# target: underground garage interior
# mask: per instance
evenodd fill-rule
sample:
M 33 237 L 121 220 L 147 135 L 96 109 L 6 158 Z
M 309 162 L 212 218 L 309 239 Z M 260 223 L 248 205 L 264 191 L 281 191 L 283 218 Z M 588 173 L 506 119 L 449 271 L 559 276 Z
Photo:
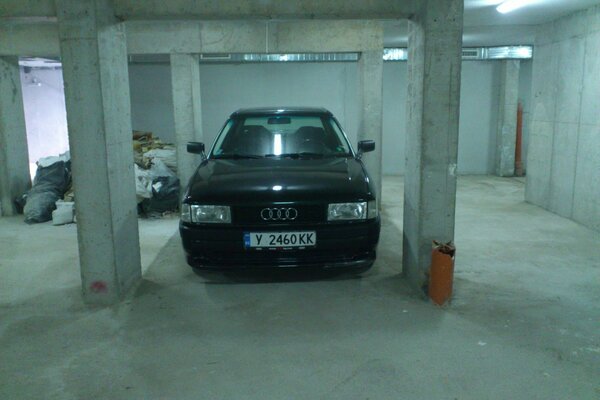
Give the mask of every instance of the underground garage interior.
M 5 399 L 393 399 L 600 399 L 600 1 L 590 0 L 256 1 L 2 0 L 0 12 L 0 398 Z

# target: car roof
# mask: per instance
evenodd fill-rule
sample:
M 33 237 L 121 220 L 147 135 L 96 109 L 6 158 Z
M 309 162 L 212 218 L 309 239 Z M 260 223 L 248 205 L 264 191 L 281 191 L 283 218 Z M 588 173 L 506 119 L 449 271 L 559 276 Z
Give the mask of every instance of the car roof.
M 231 118 L 243 116 L 254 116 L 277 115 L 323 115 L 330 116 L 333 114 L 328 110 L 321 107 L 260 107 L 258 108 L 246 108 L 240 109 L 231 114 Z

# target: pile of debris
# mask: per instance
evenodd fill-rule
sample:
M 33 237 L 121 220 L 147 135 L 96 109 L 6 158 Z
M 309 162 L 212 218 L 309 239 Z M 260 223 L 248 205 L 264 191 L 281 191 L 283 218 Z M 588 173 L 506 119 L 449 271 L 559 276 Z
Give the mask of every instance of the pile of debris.
M 176 161 L 176 150 L 174 145 L 163 142 L 159 139 L 154 137 L 151 132 L 133 131 L 134 158 L 135 164 L 136 193 L 138 201 L 138 210 L 141 215 L 154 216 L 177 210 L 179 201 L 180 182 L 176 175 L 177 170 Z
M 180 182 L 176 174 L 176 150 L 174 144 L 164 143 L 150 132 L 133 131 L 133 139 L 135 180 L 138 205 L 138 213 L 145 216 L 159 216 L 178 210 L 179 200 Z M 75 222 L 75 201 L 72 183 L 70 152 L 57 156 L 41 158 L 37 163 L 37 169 L 32 188 L 16 200 L 17 209 L 25 215 L 25 223 L 39 223 L 52 220 L 54 225 L 60 225 Z
M 158 138 L 155 138 L 151 132 L 133 131 L 133 138 L 134 160 L 137 165 L 144 169 L 149 169 L 151 165 L 152 160 L 159 159 L 165 163 L 165 165 L 175 173 L 177 173 L 176 154 L 176 150 L 174 144 L 164 143 Z

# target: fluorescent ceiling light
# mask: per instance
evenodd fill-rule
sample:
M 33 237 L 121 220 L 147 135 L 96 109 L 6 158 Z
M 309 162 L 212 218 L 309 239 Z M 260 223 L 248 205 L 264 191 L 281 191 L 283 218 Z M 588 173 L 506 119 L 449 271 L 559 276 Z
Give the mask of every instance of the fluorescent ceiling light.
M 513 11 L 517 9 L 528 5 L 534 2 L 534 0 L 506 0 L 496 8 L 498 12 L 505 14 Z

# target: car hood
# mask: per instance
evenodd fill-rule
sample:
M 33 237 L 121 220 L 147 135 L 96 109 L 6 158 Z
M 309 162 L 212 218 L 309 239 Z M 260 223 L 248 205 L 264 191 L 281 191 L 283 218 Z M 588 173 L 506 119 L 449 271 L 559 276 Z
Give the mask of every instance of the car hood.
M 219 204 L 246 204 L 271 202 L 320 201 L 341 201 L 368 200 L 373 198 L 373 190 L 361 162 L 353 158 L 325 158 L 323 159 L 276 159 L 206 160 L 199 167 L 190 181 L 186 195 L 186 201 Z

